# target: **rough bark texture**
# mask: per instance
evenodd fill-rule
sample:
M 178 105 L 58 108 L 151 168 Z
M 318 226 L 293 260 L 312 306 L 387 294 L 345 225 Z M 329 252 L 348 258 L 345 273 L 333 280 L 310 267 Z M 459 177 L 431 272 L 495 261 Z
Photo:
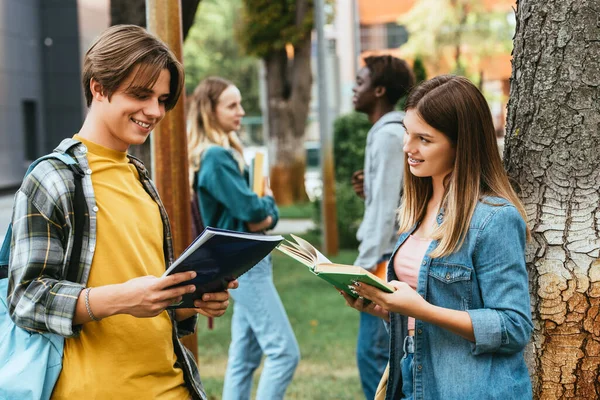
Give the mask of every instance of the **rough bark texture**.
M 309 34 L 294 46 L 294 53 L 293 58 L 289 59 L 284 49 L 274 52 L 264 58 L 268 93 L 269 153 L 271 168 L 271 186 L 278 205 L 285 205 L 307 200 L 307 196 L 304 184 L 304 178 L 306 159 L 304 144 L 304 136 L 309 109 L 312 79 L 310 62 L 311 50 L 311 39 Z M 301 24 L 308 9 L 308 2 L 304 0 L 297 0 L 296 17 L 297 24 Z
M 519 186 L 521 198 L 526 208 L 533 239 L 527 253 L 535 328 L 532 348 L 527 356 L 534 387 L 534 399 L 600 399 L 600 264 L 599 258 L 600 236 L 599 185 L 600 177 L 600 2 L 596 0 L 550 0 L 546 1 L 520 0 L 518 4 L 512 78 L 508 110 L 505 161 L 509 174 Z
M 124 24 L 131 24 L 139 26 L 146 27 L 146 4 L 145 0 L 111 0 L 110 7 L 111 25 Z M 195 15 L 201 0 L 181 0 L 181 7 L 183 38 L 185 39 L 194 22 Z M 137 146 L 131 146 L 129 153 L 141 159 L 151 173 L 151 153 L 150 138 L 144 144 Z

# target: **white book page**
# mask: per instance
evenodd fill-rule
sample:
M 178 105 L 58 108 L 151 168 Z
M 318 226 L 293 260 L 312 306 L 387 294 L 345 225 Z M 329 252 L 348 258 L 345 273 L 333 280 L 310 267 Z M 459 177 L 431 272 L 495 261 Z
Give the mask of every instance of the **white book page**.
M 310 268 L 311 270 L 315 268 L 314 264 L 304 252 L 300 252 L 293 248 L 284 244 L 281 244 L 276 248 L 280 251 L 298 261 Z
M 312 255 L 313 255 L 316 261 L 316 264 L 323 263 L 332 263 L 331 261 L 307 241 L 295 235 L 291 234 L 291 237 L 298 243 L 300 247 L 307 251 Z

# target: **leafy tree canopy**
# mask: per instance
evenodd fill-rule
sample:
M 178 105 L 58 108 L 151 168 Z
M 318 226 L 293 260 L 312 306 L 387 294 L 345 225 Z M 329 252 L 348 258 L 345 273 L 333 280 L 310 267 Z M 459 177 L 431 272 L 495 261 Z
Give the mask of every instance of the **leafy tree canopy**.
M 409 12 L 402 16 L 399 22 L 405 25 L 410 34 L 408 42 L 402 46 L 403 54 L 414 57 L 420 56 L 427 64 L 432 65 L 437 69 L 443 59 L 454 68 L 456 73 L 465 74 L 466 72 L 477 73 L 477 65 L 482 57 L 500 53 L 510 53 L 515 26 L 514 16 L 509 12 L 486 9 L 483 0 L 418 0 Z M 456 47 L 468 49 L 466 54 L 468 65 L 456 65 L 455 52 Z
M 217 75 L 232 81 L 239 88 L 243 98 L 243 105 L 247 115 L 260 115 L 258 65 L 258 59 L 245 54 L 235 38 L 234 32 L 235 28 L 240 22 L 241 0 L 202 0 L 195 18 L 195 22 L 184 44 L 184 60 L 186 71 L 186 93 L 191 93 L 200 81 L 208 76 Z
M 313 0 L 243 0 L 242 23 L 236 34 L 239 41 L 248 53 L 263 58 L 275 51 L 282 50 L 289 44 L 294 45 L 311 33 L 314 19 L 314 13 Z M 308 7 L 304 19 L 296 22 L 296 15 L 297 7 Z

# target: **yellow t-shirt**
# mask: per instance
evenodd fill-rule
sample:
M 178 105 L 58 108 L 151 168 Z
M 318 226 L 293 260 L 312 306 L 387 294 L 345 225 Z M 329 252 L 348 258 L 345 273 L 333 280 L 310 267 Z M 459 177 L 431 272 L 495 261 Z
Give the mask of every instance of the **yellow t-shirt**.
M 128 315 L 117 315 L 106 318 L 99 322 L 84 323 L 80 337 L 66 339 L 63 360 L 63 367 L 53 394 L 52 399 L 189 399 L 190 395 L 185 385 L 182 370 L 174 365 L 177 360 L 172 339 L 172 323 L 166 311 L 153 318 L 138 318 Z M 97 242 L 87 287 L 122 283 L 133 278 L 148 275 L 160 276 L 165 270 L 163 250 L 163 228 L 158 206 L 146 192 L 138 178 L 137 169 L 127 161 L 126 153 L 112 150 L 75 136 L 88 148 L 88 157 L 97 206 Z

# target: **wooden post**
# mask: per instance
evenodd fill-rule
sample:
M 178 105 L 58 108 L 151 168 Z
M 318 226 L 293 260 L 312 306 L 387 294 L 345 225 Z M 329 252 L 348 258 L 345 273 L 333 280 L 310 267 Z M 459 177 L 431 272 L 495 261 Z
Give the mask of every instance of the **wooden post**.
M 319 104 L 319 124 L 320 134 L 322 179 L 323 185 L 321 205 L 321 209 L 323 233 L 323 248 L 326 255 L 337 255 L 339 248 L 335 191 L 334 166 L 333 154 L 332 123 L 329 117 L 330 115 L 328 93 L 326 82 L 327 77 L 326 52 L 326 39 L 324 35 L 324 25 L 325 21 L 324 12 L 324 0 L 315 0 L 315 26 L 317 33 L 317 60 Z
M 152 159 L 153 163 L 152 168 L 153 178 L 170 219 L 172 230 L 175 256 L 179 256 L 191 241 L 191 227 L 189 181 L 188 176 L 187 142 L 185 128 L 185 96 L 183 92 L 174 110 L 170 111 L 151 134 Z M 146 16 L 148 30 L 165 42 L 181 63 L 183 60 L 182 44 L 183 40 L 181 16 L 181 0 L 146 0 Z M 195 334 L 182 339 L 183 344 L 192 352 L 197 360 L 197 338 Z

